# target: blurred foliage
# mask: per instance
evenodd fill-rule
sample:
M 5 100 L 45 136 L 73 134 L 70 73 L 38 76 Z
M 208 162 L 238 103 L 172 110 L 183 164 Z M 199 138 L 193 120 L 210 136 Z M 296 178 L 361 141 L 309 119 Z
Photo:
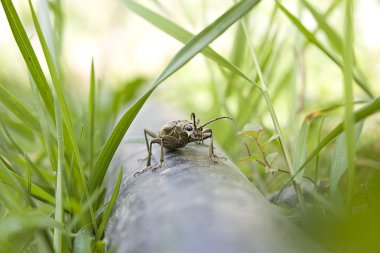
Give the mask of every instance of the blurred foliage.
M 378 252 L 380 247 L 376 234 L 380 221 L 377 215 L 380 207 L 379 115 L 380 103 L 377 72 L 379 48 L 372 47 L 358 27 L 364 18 L 361 9 L 369 3 L 337 0 L 324 2 L 307 0 L 297 1 L 240 1 L 233 7 L 229 4 L 221 5 L 219 1 L 197 1 L 191 4 L 184 1 L 174 7 L 163 1 L 151 1 L 141 4 L 136 1 L 124 0 L 117 7 L 120 15 L 132 18 L 136 14 L 174 41 L 185 45 L 173 49 L 170 62 L 164 57 L 157 72 L 137 71 L 126 78 L 117 72 L 132 69 L 134 64 L 111 39 L 107 48 L 97 49 L 112 57 L 107 49 L 116 51 L 125 58 L 124 63 L 109 74 L 97 70 L 98 58 L 81 60 L 87 62 L 86 73 L 73 69 L 76 51 L 65 44 L 67 24 L 74 20 L 60 0 L 15 5 L 9 0 L 1 0 L 5 26 L 11 35 L 5 44 L 18 55 L 0 54 L 0 139 L 0 252 L 70 252 L 103 251 L 102 234 L 116 195 L 104 204 L 102 182 L 110 161 L 125 132 L 146 100 L 152 99 L 178 107 L 189 114 L 193 111 L 204 121 L 222 115 L 233 116 L 238 126 L 216 121 L 212 126 L 217 141 L 258 189 L 287 216 L 324 247 L 333 252 Z M 150 48 L 164 46 L 157 41 L 140 41 L 137 35 L 129 38 Z M 153 61 L 154 55 L 144 54 L 143 62 Z M 140 18 L 129 26 L 143 23 Z M 131 55 L 139 50 L 131 47 Z M 38 7 L 38 18 L 33 7 Z M 119 191 L 116 183 L 114 194 Z M 199 53 L 204 56 L 192 58 Z M 68 39 L 76 41 L 75 36 Z

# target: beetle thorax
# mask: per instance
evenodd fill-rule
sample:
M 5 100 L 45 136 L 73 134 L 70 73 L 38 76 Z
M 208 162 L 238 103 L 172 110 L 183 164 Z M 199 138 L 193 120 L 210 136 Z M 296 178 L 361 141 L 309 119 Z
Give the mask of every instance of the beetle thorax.
M 190 122 L 186 120 L 176 120 L 178 121 L 173 121 L 166 124 L 162 127 L 159 133 L 159 136 L 164 136 L 166 135 L 171 136 L 178 139 L 188 139 L 188 134 L 183 130 L 185 125 L 190 124 Z
M 202 129 L 196 129 L 193 123 L 187 120 L 176 120 L 178 121 L 173 121 L 166 124 L 162 127 L 159 133 L 159 136 L 170 136 L 175 138 L 179 141 L 184 143 L 184 142 L 188 143 L 196 140 L 200 140 L 202 137 Z

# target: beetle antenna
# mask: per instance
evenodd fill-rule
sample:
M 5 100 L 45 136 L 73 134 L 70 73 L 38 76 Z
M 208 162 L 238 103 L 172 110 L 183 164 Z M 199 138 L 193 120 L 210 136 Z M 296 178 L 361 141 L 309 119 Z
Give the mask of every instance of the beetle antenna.
M 195 113 L 191 113 L 191 118 L 193 121 L 194 128 L 197 129 L 196 120 L 196 118 Z
M 223 119 L 227 119 L 231 120 L 234 124 L 235 126 L 236 124 L 233 118 L 226 116 L 220 116 L 222 117 L 218 117 L 211 120 L 205 123 L 198 128 L 202 128 L 207 125 L 218 120 Z

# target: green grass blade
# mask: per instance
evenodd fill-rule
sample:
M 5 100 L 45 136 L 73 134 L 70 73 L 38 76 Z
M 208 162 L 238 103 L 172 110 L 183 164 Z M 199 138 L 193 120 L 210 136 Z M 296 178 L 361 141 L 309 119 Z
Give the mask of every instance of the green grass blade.
M 104 231 L 106 225 L 108 221 L 109 217 L 111 213 L 117 197 L 119 192 L 120 187 L 123 174 L 123 171 L 121 166 L 119 172 L 118 176 L 112 195 L 106 210 L 103 216 L 103 218 L 98 230 L 96 233 L 96 240 L 99 240 L 101 237 Z
M 307 144 L 309 136 L 309 126 L 308 121 L 304 120 L 302 125 L 299 134 L 297 138 L 296 146 L 295 146 L 293 158 L 294 168 L 298 168 L 304 161 L 306 157 L 307 151 Z M 296 182 L 301 183 L 302 177 L 303 177 L 303 173 L 299 173 L 295 178 Z
M 354 34 L 353 27 L 353 0 L 347 0 L 345 7 L 344 30 L 343 55 L 343 74 L 344 80 L 345 102 L 345 107 L 344 124 L 346 143 L 347 144 L 346 149 L 348 161 L 348 209 L 351 210 L 352 208 L 352 202 L 353 190 L 355 175 L 355 138 L 354 121 L 355 123 L 354 114 L 354 98 L 352 81 L 353 71 L 353 41 Z
M 300 21 L 284 7 L 281 3 L 276 0 L 276 4 L 278 5 L 280 9 L 289 19 L 311 43 L 318 47 L 319 49 L 335 63 L 341 68 L 343 68 L 343 65 L 342 60 L 335 55 L 326 48 Z M 355 68 L 353 72 L 353 77 L 355 81 L 363 90 L 369 97 L 373 98 L 374 96 L 368 85 L 358 74 L 359 73 L 357 69 Z
M 10 170 L 10 167 L 8 163 L 1 157 L 0 156 L 1 163 L 0 161 L 0 181 L 2 178 L 3 182 L 8 182 L 18 194 L 20 194 L 26 202 L 26 204 L 30 206 L 35 207 L 35 205 L 29 194 L 28 194 L 26 188 L 27 190 L 28 184 L 29 184 L 27 179 L 25 179 L 25 184 L 23 184 L 19 181 L 17 179 L 14 172 Z M 5 166 L 1 166 L 1 165 L 3 165 Z
M 292 14 L 280 3 L 276 0 L 276 3 L 280 9 L 289 19 L 300 31 L 301 33 L 305 35 L 306 38 L 316 46 L 323 52 L 333 61 L 340 66 L 342 64 L 339 58 L 337 57 L 326 48 L 302 23 Z
M 40 129 L 39 124 L 34 115 L 25 107 L 23 103 L 22 103 L 12 94 L 5 88 L 0 85 L 0 101 L 3 105 L 23 122 L 35 130 L 39 131 Z
M 27 161 L 26 164 L 26 175 L 27 183 L 26 192 L 28 196 L 28 198 L 32 198 L 30 197 L 31 195 L 31 186 L 32 182 L 31 175 L 31 167 L 29 163 Z
M 315 182 L 316 182 L 314 186 L 314 191 L 317 192 L 318 190 L 318 185 L 317 183 L 319 179 L 320 173 L 320 165 L 319 167 L 320 161 L 320 154 L 319 152 L 316 156 L 315 163 L 314 181 Z M 317 145 L 319 145 L 321 138 L 322 131 L 325 119 L 327 118 L 325 117 L 327 116 L 323 115 L 318 128 L 317 141 Z
M 62 53 L 62 40 L 63 36 L 62 35 L 63 33 L 64 17 L 63 13 L 61 0 L 56 0 L 52 1 L 48 1 L 49 7 L 53 14 L 53 26 L 52 30 L 54 31 L 55 39 L 54 38 L 55 51 L 57 59 L 59 59 Z
M 20 227 L 24 233 L 31 233 L 31 232 L 43 229 L 55 228 L 55 227 L 63 231 L 66 231 L 65 227 L 60 223 L 56 222 L 55 220 L 48 216 L 40 213 L 33 213 L 29 214 L 13 214 L 9 216 L 0 222 L 0 242 L 3 250 L 6 244 L 7 245 L 11 246 L 11 242 L 10 238 L 14 237 L 18 234 L 20 234 Z M 11 251 L 2 251 L 5 252 L 13 252 Z
M 86 221 L 87 219 L 86 215 L 90 207 L 94 205 L 97 201 L 102 192 L 101 190 L 95 190 L 86 201 L 82 201 L 79 206 L 76 206 L 76 204 L 72 204 L 73 208 L 75 214 L 68 225 L 69 230 L 73 230 L 78 224 L 79 223 L 85 219 Z
M 79 148 L 75 136 L 73 126 L 70 115 L 68 109 L 61 83 L 49 49 L 33 7 L 31 1 L 29 0 L 29 4 L 33 19 L 34 24 L 42 47 L 52 80 L 62 113 L 64 124 L 68 132 L 68 136 L 72 146 L 74 149 L 74 156 L 79 169 L 81 180 L 85 193 L 86 198 L 89 198 L 89 192 L 87 187 L 85 175 L 83 170 L 81 161 L 80 157 Z M 97 230 L 97 226 L 95 220 L 93 207 L 90 208 L 90 213 L 95 231 Z
M 338 33 L 327 23 L 326 18 L 326 17 L 318 12 L 307 0 L 302 0 L 302 2 L 305 6 L 310 12 L 313 16 L 314 18 L 317 22 L 319 27 L 325 34 L 329 42 L 334 49 L 340 54 L 342 54 L 342 52 L 343 44 L 342 39 Z M 333 6 L 335 6 L 334 3 Z
M 30 78 L 31 87 L 34 95 L 34 98 L 38 115 L 41 130 L 42 140 L 44 143 L 46 152 L 50 161 L 53 170 L 56 171 L 57 159 L 56 153 L 55 150 L 55 140 L 52 139 L 54 138 L 51 134 L 51 132 L 49 126 L 49 122 L 50 124 L 49 118 L 45 110 L 44 109 L 43 104 L 38 93 L 37 87 L 36 86 L 32 78 Z
M 64 164 L 64 152 L 63 125 L 62 116 L 58 102 L 56 97 L 55 100 L 55 111 L 57 134 L 57 140 L 58 144 L 57 151 L 58 155 L 57 172 L 56 180 L 55 197 L 56 202 L 55 211 L 55 220 L 60 223 L 63 223 L 63 216 L 64 212 L 63 207 L 63 194 L 64 188 L 63 190 Z M 62 252 L 62 231 L 58 228 L 54 228 L 54 239 L 53 243 L 55 252 L 60 253 Z
M 43 182 L 47 184 L 49 184 L 49 178 L 50 180 L 48 173 L 35 166 L 35 165 L 29 157 L 22 149 L 18 144 L 13 138 L 8 130 L 4 124 L 0 123 L 3 127 L 3 129 L 6 135 L 19 155 L 19 156 L 24 157 L 26 162 L 31 165 L 31 167 L 33 170 L 41 180 Z
M 122 117 L 114 129 L 97 159 L 88 181 L 88 188 L 91 191 L 102 183 L 109 164 L 126 131 L 142 106 L 151 94 L 157 87 L 161 83 L 178 70 L 209 44 L 219 36 L 228 28 L 247 13 L 260 1 L 258 0 L 243 0 L 232 7 L 220 17 L 194 37 L 177 53 L 166 68 L 153 84 L 151 88 L 139 99 L 138 99 Z
M 6 111 L 5 111 L 0 111 L 0 114 L 1 122 L 14 132 L 16 135 L 25 140 L 32 141 L 36 138 L 34 130 L 35 131 L 28 123 L 24 122 L 20 122 L 19 120 L 15 120 L 14 117 L 10 116 L 7 109 Z
M 92 248 L 93 242 L 93 235 L 91 229 L 87 228 L 89 227 L 84 227 L 78 232 L 74 240 L 73 247 L 73 253 L 91 253 L 93 252 Z
M 330 196 L 335 203 L 339 203 L 339 191 L 338 187 L 340 179 L 346 171 L 348 167 L 348 160 L 347 145 L 346 138 L 344 133 L 339 135 L 337 140 L 332 161 L 330 176 Z M 363 125 L 363 121 L 357 123 L 355 130 L 355 147 L 358 142 L 362 129 Z
M 29 0 L 30 12 L 31 10 L 33 20 L 44 54 L 47 64 L 49 71 L 51 75 L 55 90 L 62 112 L 63 119 L 66 127 L 69 133 L 69 137 L 70 141 L 73 146 L 75 154 L 75 158 L 77 158 L 78 165 L 79 163 L 80 165 L 79 150 L 75 137 L 71 119 L 67 106 L 62 87 L 59 77 L 50 52 L 48 46 L 41 29 L 40 25 L 33 7 L 31 1 Z
M 16 42 L 25 62 L 42 98 L 47 109 L 52 118 L 54 118 L 54 106 L 52 93 L 35 53 L 24 28 L 18 15 L 11 0 L 1 0 L 3 8 L 8 20 L 8 24 L 9 24 Z
M 19 201 L 15 201 L 14 196 L 10 193 L 10 189 L 9 188 L 7 189 L 3 183 L 0 183 L 0 199 L 2 206 L 2 207 L 7 209 L 11 212 L 19 213 L 22 212 L 23 208 L 22 206 L 21 208 Z
M 158 28 L 179 41 L 185 43 L 194 37 L 194 34 L 191 33 L 170 20 L 156 13 L 133 1 L 127 0 L 123 0 L 129 9 L 146 20 L 147 21 Z M 211 48 L 207 46 L 202 50 L 202 54 L 218 64 L 220 66 L 224 68 L 228 69 L 232 72 L 240 76 L 249 82 L 254 83 L 250 78 L 243 73 L 240 69 L 220 55 Z
M 88 104 L 89 112 L 90 140 L 90 167 L 91 169 L 93 165 L 94 145 L 94 137 L 95 107 L 95 76 L 94 61 L 93 58 L 91 62 L 90 87 L 89 97 Z
M 55 198 L 47 192 L 40 187 L 33 183 L 31 183 L 30 190 L 32 196 L 37 199 L 53 206 L 55 205 Z M 28 183 L 27 179 L 24 178 L 14 172 L 13 171 L 7 162 L 1 157 L 0 158 L 1 162 L 7 167 L 9 173 L 24 187 L 28 187 Z M 5 174 L 0 171 L 0 181 L 1 181 L 5 184 L 12 186 L 14 186 L 11 180 Z M 66 203 L 64 207 L 66 211 L 70 211 L 70 208 Z

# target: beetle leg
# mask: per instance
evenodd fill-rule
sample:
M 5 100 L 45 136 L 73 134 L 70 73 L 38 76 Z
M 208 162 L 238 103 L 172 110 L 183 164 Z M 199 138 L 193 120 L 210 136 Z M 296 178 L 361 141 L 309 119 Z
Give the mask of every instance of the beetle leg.
M 150 130 L 146 129 L 144 129 L 144 133 L 146 144 L 148 155 L 150 151 L 149 148 L 149 146 L 148 135 L 153 138 L 157 138 L 158 137 L 157 134 Z M 149 155 L 143 158 L 137 159 L 140 161 L 148 159 Z
M 164 160 L 164 156 L 163 145 L 163 138 L 161 138 L 159 139 L 160 143 L 159 143 L 161 147 L 160 162 L 152 171 L 152 172 L 156 172 L 157 169 L 161 168 L 162 164 Z
M 154 139 L 150 141 L 150 145 L 148 147 L 148 155 L 146 167 L 142 170 L 135 173 L 134 176 L 135 177 L 142 174 L 148 170 L 151 166 L 152 147 L 153 144 L 156 143 L 161 143 L 162 145 L 162 139 L 160 138 L 154 138 Z M 161 161 L 160 165 L 162 163 Z M 159 141 L 161 142 L 158 142 Z
M 150 130 L 146 129 L 144 129 L 144 134 L 146 142 L 147 150 L 149 153 L 149 147 L 148 143 L 149 144 L 147 135 L 151 136 L 152 138 L 156 138 L 158 137 L 157 134 L 156 134 Z
M 210 138 L 209 150 L 208 154 L 209 158 L 212 163 L 219 163 L 215 160 L 212 159 L 215 158 L 227 159 L 223 157 L 218 157 L 218 156 L 214 154 L 213 140 L 212 131 L 211 129 L 204 129 L 202 132 L 202 141 L 206 139 Z

